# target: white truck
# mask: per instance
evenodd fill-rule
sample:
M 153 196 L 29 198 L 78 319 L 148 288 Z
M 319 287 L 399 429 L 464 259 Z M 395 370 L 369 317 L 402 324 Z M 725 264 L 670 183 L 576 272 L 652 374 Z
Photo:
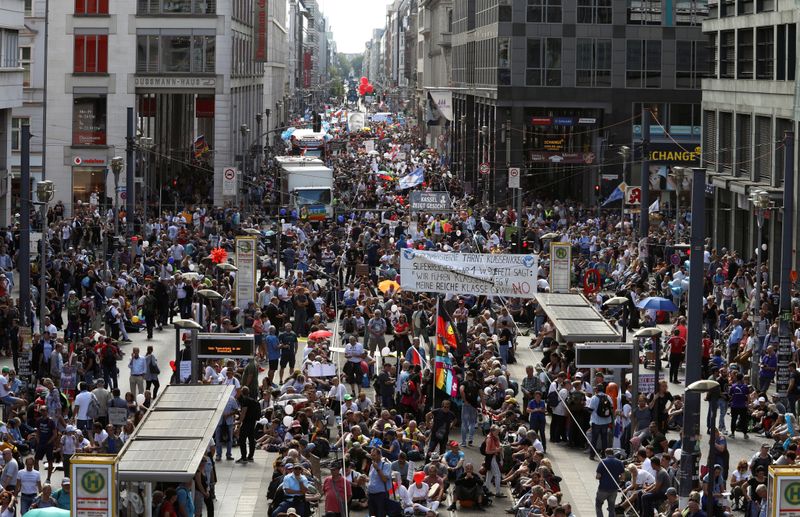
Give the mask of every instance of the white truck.
M 327 167 L 320 159 L 307 157 L 291 156 L 283 156 L 275 158 L 281 167 L 281 178 L 280 182 L 281 198 L 281 205 L 297 211 L 299 217 L 304 220 L 315 221 L 320 221 L 333 218 L 333 170 Z

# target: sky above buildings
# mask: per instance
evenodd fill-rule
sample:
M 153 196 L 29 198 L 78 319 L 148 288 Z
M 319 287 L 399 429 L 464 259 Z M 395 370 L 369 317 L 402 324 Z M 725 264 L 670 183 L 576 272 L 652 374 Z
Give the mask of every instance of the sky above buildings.
M 371 38 L 373 29 L 385 26 L 386 5 L 391 4 L 394 0 L 319 0 L 321 11 L 326 15 L 331 25 L 338 52 L 347 53 L 360 53 L 364 51 L 366 42 Z

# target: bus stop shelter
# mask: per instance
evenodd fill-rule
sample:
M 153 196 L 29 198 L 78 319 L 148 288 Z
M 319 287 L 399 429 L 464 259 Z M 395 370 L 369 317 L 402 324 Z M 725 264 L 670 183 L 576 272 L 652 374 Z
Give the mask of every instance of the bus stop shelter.
M 145 516 L 150 517 L 152 494 L 152 482 L 180 483 L 192 480 L 225 409 L 227 403 L 235 388 L 227 385 L 184 385 L 167 385 L 119 452 L 118 477 L 120 484 L 125 483 L 127 493 L 136 492 L 144 503 Z M 129 503 L 129 516 L 133 514 Z M 143 493 L 138 492 L 144 487 Z
M 553 323 L 561 341 L 580 343 L 587 342 L 613 342 L 621 340 L 621 336 L 593 305 L 590 301 L 580 294 L 572 293 L 537 293 L 536 297 L 540 306 L 547 316 Z

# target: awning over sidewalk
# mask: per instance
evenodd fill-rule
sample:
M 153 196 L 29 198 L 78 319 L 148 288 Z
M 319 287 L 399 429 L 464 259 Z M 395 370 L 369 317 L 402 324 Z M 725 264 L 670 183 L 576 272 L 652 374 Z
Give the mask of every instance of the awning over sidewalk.
M 234 386 L 218 385 L 168 385 L 162 392 L 120 452 L 118 475 L 120 481 L 180 482 L 192 480 L 233 390 Z
M 548 317 L 553 322 L 561 340 L 580 343 L 585 342 L 612 342 L 621 340 L 621 336 L 584 296 L 577 294 L 538 293 L 536 297 L 539 304 Z

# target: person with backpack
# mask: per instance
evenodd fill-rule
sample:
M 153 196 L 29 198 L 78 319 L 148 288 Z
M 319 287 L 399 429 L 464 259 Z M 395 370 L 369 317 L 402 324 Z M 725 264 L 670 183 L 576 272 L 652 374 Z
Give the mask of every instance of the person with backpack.
M 118 348 L 113 342 L 111 338 L 107 338 L 105 343 L 100 346 L 98 351 L 102 370 L 103 378 L 107 386 L 112 389 L 118 387 L 118 373 L 117 362 L 120 352 Z
M 598 384 L 595 388 L 595 395 L 590 399 L 589 404 L 591 429 L 591 433 L 589 457 L 592 461 L 596 458 L 595 451 L 605 451 L 608 447 L 608 430 L 613 418 L 613 404 L 609 396 L 605 394 L 605 390 L 602 384 Z M 600 443 L 600 447 L 595 447 L 599 438 Z
M 150 340 L 153 338 L 153 330 L 155 326 L 156 315 L 158 308 L 158 301 L 152 289 L 147 289 L 147 292 L 143 300 L 142 307 L 142 314 L 145 320 L 147 332 L 147 339 Z

